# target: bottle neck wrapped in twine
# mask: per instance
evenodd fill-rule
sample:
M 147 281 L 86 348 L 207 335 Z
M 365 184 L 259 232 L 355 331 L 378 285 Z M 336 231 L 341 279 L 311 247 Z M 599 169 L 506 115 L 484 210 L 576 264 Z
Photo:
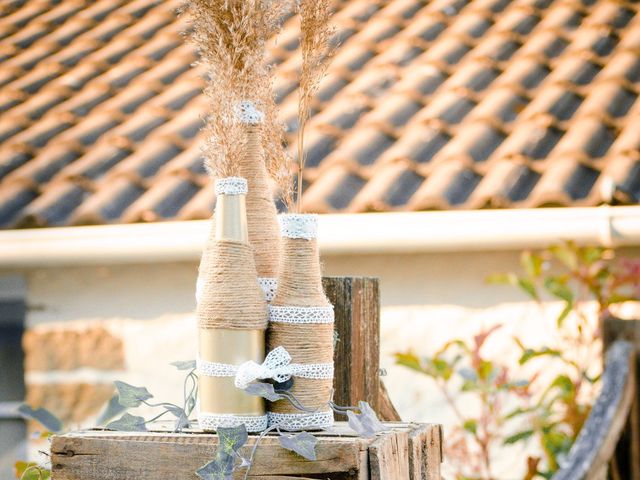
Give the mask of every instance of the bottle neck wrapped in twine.
M 280 217 L 282 240 L 282 249 L 280 273 L 278 277 L 278 289 L 271 305 L 280 305 L 313 307 L 330 305 L 324 293 L 321 278 L 321 267 L 316 237 L 317 223 L 317 215 L 286 214 Z
M 200 293 L 196 313 L 201 328 L 235 329 L 266 329 L 268 317 L 267 307 L 261 287 L 258 283 L 252 247 L 248 244 L 248 232 L 245 214 L 245 197 L 247 190 L 247 181 L 236 176 L 216 181 L 217 199 L 215 222 L 211 235 L 204 248 L 199 270 L 200 282 Z
M 251 102 L 243 102 L 239 107 L 239 114 L 245 125 L 246 139 L 244 153 L 239 160 L 239 174 L 247 179 L 249 191 L 246 198 L 249 241 L 253 248 L 258 277 L 275 278 L 277 274 L 280 255 L 280 233 L 277 216 L 277 210 L 274 202 L 267 169 L 263 147 L 262 137 L 263 133 L 263 114 L 255 108 Z

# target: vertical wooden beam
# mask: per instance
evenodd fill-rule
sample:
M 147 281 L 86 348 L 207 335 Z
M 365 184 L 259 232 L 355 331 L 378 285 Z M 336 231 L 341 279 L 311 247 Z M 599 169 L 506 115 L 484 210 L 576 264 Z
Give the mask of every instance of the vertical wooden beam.
M 362 400 L 367 401 L 383 420 L 390 421 L 399 420 L 399 416 L 389 399 L 381 383 L 379 370 L 380 314 L 379 282 L 377 278 L 365 277 L 324 277 L 323 284 L 325 291 L 335 310 L 337 341 L 335 348 L 334 361 L 336 365 L 334 387 L 335 392 L 334 399 L 337 404 L 346 406 L 355 405 Z
M 640 400 L 639 396 L 640 388 L 640 320 L 624 320 L 610 317 L 603 321 L 603 339 L 605 352 L 616 340 L 628 340 L 634 345 L 636 352 L 636 391 L 630 414 L 615 451 L 614 460 L 614 466 L 619 470 L 620 478 L 631 480 L 640 480 Z

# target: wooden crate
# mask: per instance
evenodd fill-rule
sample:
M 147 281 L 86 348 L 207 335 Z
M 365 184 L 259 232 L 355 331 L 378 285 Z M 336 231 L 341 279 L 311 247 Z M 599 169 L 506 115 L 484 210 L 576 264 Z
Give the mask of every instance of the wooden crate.
M 390 430 L 372 439 L 359 438 L 342 422 L 338 422 L 330 431 L 318 432 L 317 461 L 309 461 L 281 447 L 275 435 L 266 435 L 258 446 L 249 478 L 264 480 L 306 479 L 347 480 L 439 480 L 440 476 L 442 430 L 439 425 L 408 423 L 386 423 Z M 89 430 L 52 437 L 51 450 L 53 480 L 123 480 L 146 479 L 169 480 L 198 480 L 195 471 L 214 457 L 217 440 L 217 435 L 198 432 L 174 433 L 159 431 L 144 433 L 133 433 Z M 246 458 L 257 436 L 251 436 L 242 453 Z M 241 479 L 244 475 L 243 469 L 233 479 Z

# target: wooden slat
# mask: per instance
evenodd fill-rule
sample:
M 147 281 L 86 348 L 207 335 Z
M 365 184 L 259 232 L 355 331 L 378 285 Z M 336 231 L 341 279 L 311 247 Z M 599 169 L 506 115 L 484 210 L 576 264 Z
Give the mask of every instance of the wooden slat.
M 610 348 L 606 356 L 606 364 L 602 379 L 602 391 L 593 407 L 570 452 L 567 460 L 562 469 L 553 476 L 553 480 L 602 480 L 606 478 L 607 466 L 614 453 L 618 440 L 626 422 L 636 391 L 635 362 L 635 353 L 633 345 L 626 341 L 616 341 Z
M 409 479 L 409 436 L 408 432 L 395 432 L 382 436 L 376 439 L 369 448 L 369 454 L 370 480 L 388 480 Z
M 409 432 L 409 478 L 413 480 L 439 480 L 441 476 L 440 466 L 443 460 L 442 451 L 442 427 L 439 425 L 423 425 Z
M 326 294 L 335 308 L 336 322 L 336 329 L 338 336 L 334 358 L 336 369 L 334 387 L 334 401 L 340 405 L 355 405 L 362 400 L 369 402 L 382 419 L 388 421 L 396 421 L 400 419 L 380 381 L 379 364 L 379 354 L 380 304 L 378 279 L 365 277 L 324 277 L 323 284 Z
M 308 461 L 282 448 L 275 435 L 266 435 L 257 451 L 249 479 L 276 480 L 314 478 L 337 480 L 440 480 L 440 429 L 438 425 L 409 424 L 397 423 L 387 424 L 389 430 L 373 439 L 365 439 L 349 434 L 345 422 L 340 422 L 331 431 L 318 432 L 317 461 Z M 203 433 L 173 433 L 164 431 L 141 433 L 134 432 L 84 431 L 52 437 L 51 452 L 53 480 L 128 480 L 140 478 L 152 478 L 178 480 L 198 480 L 195 471 L 214 457 L 218 440 L 216 435 Z M 257 436 L 251 436 L 242 453 L 246 457 Z M 243 478 L 243 471 L 233 478 Z

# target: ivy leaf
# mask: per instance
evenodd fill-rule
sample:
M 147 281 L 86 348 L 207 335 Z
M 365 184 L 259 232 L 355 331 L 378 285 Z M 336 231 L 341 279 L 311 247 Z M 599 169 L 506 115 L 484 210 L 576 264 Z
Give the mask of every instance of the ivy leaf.
M 315 449 L 318 439 L 314 436 L 306 432 L 302 432 L 292 435 L 282 435 L 279 437 L 279 441 L 282 447 L 286 449 L 294 452 L 308 460 L 315 461 L 317 458 Z
M 165 409 L 177 418 L 176 423 L 174 429 L 175 431 L 179 431 L 190 426 L 190 423 L 187 415 L 184 409 L 180 407 L 173 405 L 167 405 Z
M 144 417 L 130 415 L 132 414 L 125 413 L 121 418 L 110 423 L 106 425 L 107 429 L 119 431 L 138 431 L 143 432 L 147 431 Z
M 503 443 L 505 445 L 509 445 L 514 444 L 518 442 L 523 441 L 529 438 L 534 434 L 534 430 L 526 430 L 519 432 L 506 438 Z
M 347 410 L 348 425 L 357 433 L 361 436 L 368 438 L 374 437 L 375 434 L 385 429 L 384 425 L 379 421 L 375 413 L 368 403 L 361 401 L 359 404 L 360 413 L 356 413 L 351 410 Z
M 52 432 L 57 433 L 61 431 L 63 427 L 62 422 L 51 412 L 43 408 L 34 409 L 27 404 L 23 404 L 18 407 L 17 411 L 23 418 L 37 421 L 48 430 Z
M 248 434 L 244 424 L 240 424 L 239 426 L 227 428 L 219 428 L 217 431 L 219 439 L 220 450 L 224 453 L 231 456 L 243 446 L 244 446 L 248 439 Z
M 123 407 L 132 408 L 140 406 L 141 403 L 154 397 L 152 396 L 145 387 L 136 387 L 121 381 L 115 381 L 114 383 L 118 391 L 119 398 L 119 402 Z
M 109 401 L 97 420 L 97 425 L 103 425 L 107 422 L 125 411 L 127 408 L 122 406 L 119 401 L 119 395 L 115 394 Z
M 272 402 L 274 402 L 285 398 L 284 396 L 276 392 L 273 385 L 269 383 L 259 382 L 255 382 L 248 385 L 244 391 L 249 394 L 262 397 Z
M 187 361 L 178 361 L 170 363 L 170 365 L 175 367 L 179 370 L 192 370 L 196 368 L 196 361 L 194 360 L 191 360 Z
M 51 472 L 47 469 L 40 466 L 35 462 L 31 462 L 17 461 L 14 466 L 15 474 L 15 478 L 23 480 L 49 480 L 51 477 Z
M 234 463 L 233 456 L 224 452 L 219 450 L 216 458 L 198 469 L 195 474 L 203 480 L 231 480 L 233 475 L 233 467 Z

